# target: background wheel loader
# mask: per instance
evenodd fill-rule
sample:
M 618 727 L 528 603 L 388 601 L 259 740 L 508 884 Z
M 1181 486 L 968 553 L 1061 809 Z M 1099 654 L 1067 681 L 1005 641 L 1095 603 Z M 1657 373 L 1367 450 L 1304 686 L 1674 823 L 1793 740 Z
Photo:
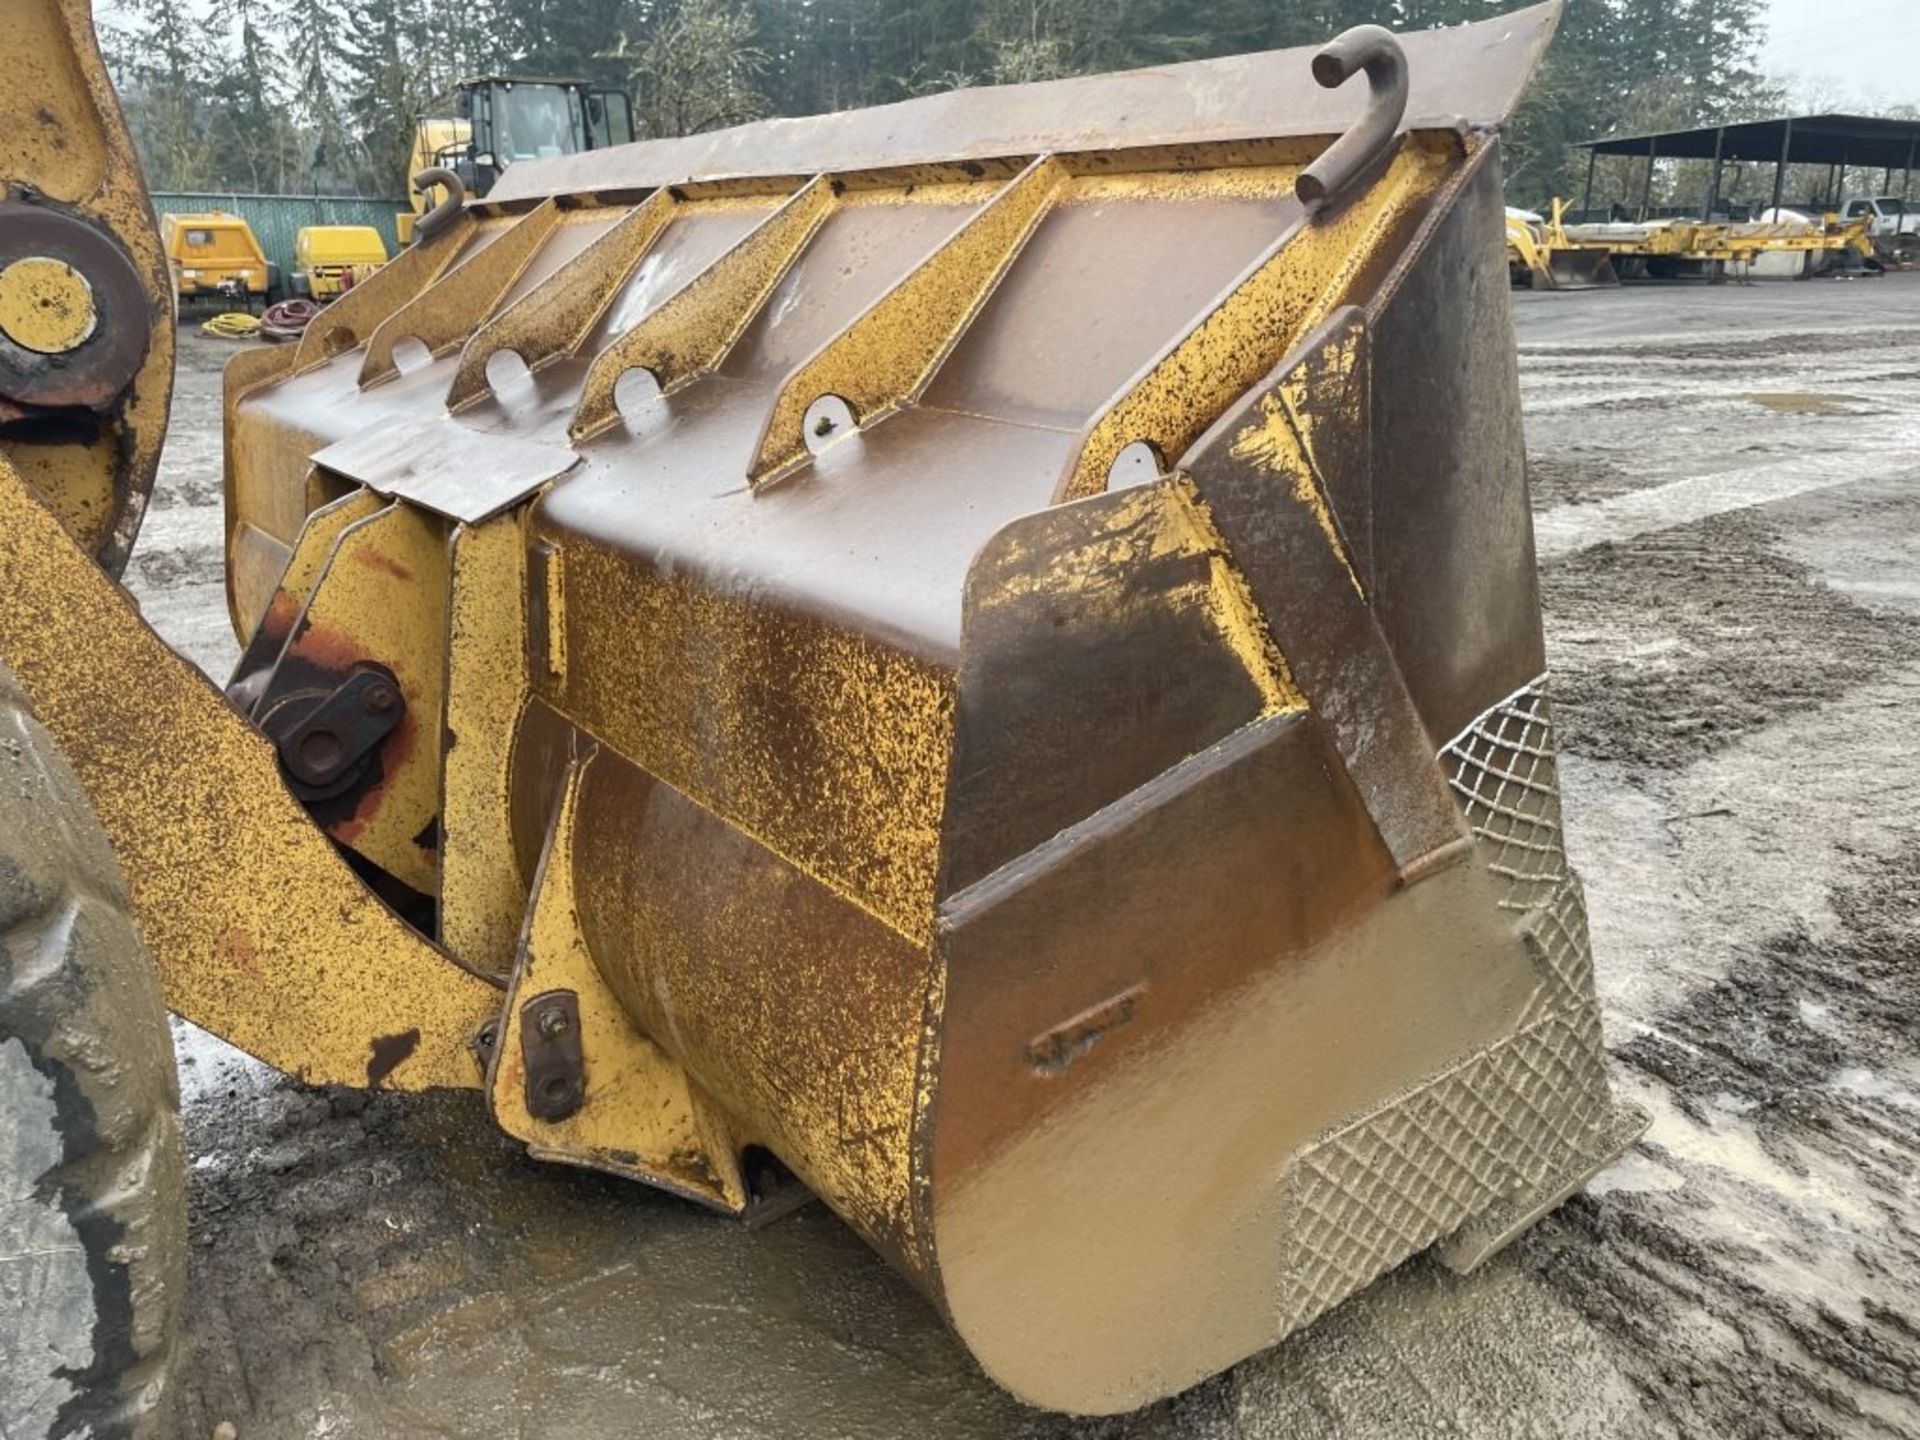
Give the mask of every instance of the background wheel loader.
M 10 762 L 35 777 L 0 791 L 0 1161 L 8 1235 L 77 1232 L 85 1271 L 7 1283 L 7 1434 L 67 1433 L 78 1414 L 156 1433 L 178 1286 L 179 1166 L 157 1005 L 84 793 L 109 843 L 169 1008 L 309 1083 L 478 1090 L 494 1122 L 543 1158 L 620 1174 L 737 1216 L 773 1156 L 925 1294 L 989 1375 L 1037 1406 L 1114 1413 L 1172 1393 L 1276 1341 L 1423 1248 L 1469 1270 L 1622 1149 L 1640 1122 L 1609 1096 L 1580 889 L 1564 858 L 1510 333 L 1496 133 L 1551 34 L 1553 6 L 1402 40 L 1365 26 L 1324 47 L 908 102 L 524 164 L 324 312 L 297 345 L 240 352 L 224 375 L 228 593 L 244 657 L 223 692 L 165 649 L 116 584 L 154 474 L 173 358 L 163 256 L 81 0 L 27 0 L 10 18 L 22 84 L 0 89 L 0 646 Z M 85 1292 L 90 1323 L 52 1326 Z

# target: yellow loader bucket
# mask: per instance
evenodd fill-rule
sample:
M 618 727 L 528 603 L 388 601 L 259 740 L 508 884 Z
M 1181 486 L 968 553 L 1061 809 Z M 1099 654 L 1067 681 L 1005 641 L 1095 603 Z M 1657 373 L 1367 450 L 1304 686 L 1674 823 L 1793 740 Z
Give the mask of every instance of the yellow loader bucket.
M 1556 249 L 1549 251 L 1548 260 L 1554 289 L 1582 289 L 1616 287 L 1620 282 L 1608 251 L 1589 249 Z
M 495 1120 L 541 1156 L 639 1178 L 728 1213 L 766 1204 L 764 1176 L 790 1171 L 925 1293 L 991 1376 L 1037 1406 L 1112 1413 L 1170 1394 L 1275 1341 L 1422 1249 L 1468 1269 L 1619 1151 L 1634 1131 L 1608 1095 L 1581 893 L 1564 855 L 1508 307 L 1496 137 L 1558 15 L 1545 7 L 1403 40 L 1366 26 L 1322 48 L 990 90 L 521 164 L 319 315 L 296 346 L 242 353 L 227 372 L 230 599 L 246 652 L 229 694 L 255 730 L 223 765 L 264 765 L 354 867 L 334 873 L 273 807 L 210 786 L 193 814 L 238 855 L 272 822 L 274 902 L 150 932 L 176 1009 L 316 1081 L 483 1085 Z M 182 860 L 149 788 L 104 813 L 133 875 Z M 124 701 L 102 684 L 71 725 L 110 746 Z M 175 714 L 169 680 L 150 665 L 136 716 Z M 368 912 L 364 881 L 422 936 Z M 196 899 L 221 902 L 233 862 Z

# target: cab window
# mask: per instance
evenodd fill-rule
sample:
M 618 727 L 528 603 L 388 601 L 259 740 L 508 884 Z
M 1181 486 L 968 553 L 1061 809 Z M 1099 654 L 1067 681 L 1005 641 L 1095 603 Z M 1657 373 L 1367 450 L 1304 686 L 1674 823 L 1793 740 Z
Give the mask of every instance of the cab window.
M 596 90 L 588 94 L 586 103 L 588 147 L 594 149 L 633 142 L 635 137 L 630 99 L 623 93 L 610 90 Z

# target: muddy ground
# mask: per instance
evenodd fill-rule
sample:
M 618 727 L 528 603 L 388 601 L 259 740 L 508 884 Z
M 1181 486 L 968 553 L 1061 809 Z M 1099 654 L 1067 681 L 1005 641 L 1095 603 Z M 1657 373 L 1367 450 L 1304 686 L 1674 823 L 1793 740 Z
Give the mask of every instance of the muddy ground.
M 478 1100 L 311 1093 L 182 1028 L 195 1235 L 188 1386 L 198 1435 L 230 1419 L 244 1440 L 278 1437 L 1008 1437 L 1552 1437 L 1920 1436 L 1920 560 L 1920 275 L 1881 280 L 1515 297 L 1548 622 L 1564 745 L 1569 847 L 1586 876 L 1616 1084 L 1655 1116 L 1645 1140 L 1509 1251 L 1466 1280 L 1419 1258 L 1289 1342 L 1166 1404 L 1110 1422 L 1074 1422 L 1022 1409 L 977 1375 L 920 1300 L 817 1206 L 754 1233 L 621 1182 L 533 1164 L 488 1132 Z M 161 631 L 218 676 L 232 660 L 219 584 L 217 343 L 185 333 L 175 433 L 130 582 Z

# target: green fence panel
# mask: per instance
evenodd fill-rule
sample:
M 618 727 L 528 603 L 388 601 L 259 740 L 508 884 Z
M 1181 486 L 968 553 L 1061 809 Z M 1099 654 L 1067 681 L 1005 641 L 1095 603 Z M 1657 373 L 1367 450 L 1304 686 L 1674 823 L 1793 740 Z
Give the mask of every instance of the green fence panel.
M 245 218 L 270 262 L 279 268 L 281 285 L 289 285 L 294 266 L 295 242 L 299 229 L 312 225 L 370 225 L 378 230 L 390 256 L 397 252 L 396 214 L 409 208 L 406 200 L 356 196 L 299 196 L 234 193 L 153 193 L 152 198 L 157 214 L 179 214 L 221 211 Z

